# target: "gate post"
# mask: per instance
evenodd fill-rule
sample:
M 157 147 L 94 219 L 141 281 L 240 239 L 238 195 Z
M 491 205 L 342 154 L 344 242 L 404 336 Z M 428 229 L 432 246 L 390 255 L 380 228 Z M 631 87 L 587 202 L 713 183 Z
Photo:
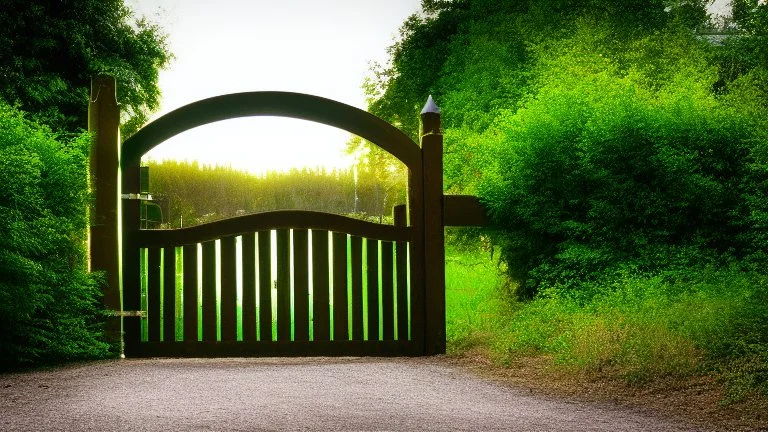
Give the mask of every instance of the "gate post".
M 106 319 L 105 334 L 109 342 L 119 346 L 121 339 L 121 320 L 119 314 L 121 310 L 121 300 L 119 282 L 118 207 L 119 133 L 119 109 L 116 99 L 116 86 L 114 77 L 99 76 L 92 79 L 90 100 L 88 114 L 88 129 L 92 137 L 89 158 L 89 181 L 95 203 L 91 211 L 89 237 L 89 270 L 94 271 L 101 271 L 105 273 L 105 285 L 103 289 L 103 303 L 107 310 L 114 313 Z
M 443 207 L 443 137 L 440 124 L 440 111 L 430 95 L 420 115 L 421 122 L 420 140 L 423 154 L 424 214 L 424 272 L 425 294 L 425 354 L 430 355 L 446 353 L 445 282 L 444 212 Z

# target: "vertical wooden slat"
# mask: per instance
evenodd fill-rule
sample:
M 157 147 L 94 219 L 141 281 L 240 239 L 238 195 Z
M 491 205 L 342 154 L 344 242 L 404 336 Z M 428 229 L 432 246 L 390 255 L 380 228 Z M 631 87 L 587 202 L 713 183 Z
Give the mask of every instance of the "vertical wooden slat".
M 352 283 L 351 292 L 352 297 L 351 301 L 352 305 L 352 340 L 361 341 L 364 337 L 363 310 L 363 281 L 362 270 L 363 266 L 362 259 L 362 238 L 357 236 L 351 236 L 350 240 L 351 256 L 351 279 Z
M 147 273 L 147 308 L 148 330 L 148 341 L 160 341 L 160 329 L 161 315 L 160 294 L 161 290 L 160 283 L 160 248 L 151 248 L 148 250 Z
M 236 244 L 236 237 L 226 237 L 220 240 L 221 250 L 221 272 L 220 276 L 221 280 L 220 318 L 221 322 L 221 341 L 233 341 L 237 339 L 237 305 Z
M 408 221 L 412 235 L 410 240 L 409 255 L 410 306 L 409 311 L 410 338 L 416 351 L 420 354 L 424 354 L 424 276 L 425 272 L 424 263 L 424 210 L 423 199 L 424 187 L 423 170 L 421 164 L 411 168 L 409 175 L 408 206 Z
M 176 251 L 175 247 L 167 247 L 163 249 L 163 340 L 167 342 L 171 342 L 175 341 L 176 307 L 176 272 L 175 259 Z
M 328 231 L 316 230 L 312 234 L 313 272 L 313 337 L 315 341 L 325 341 L 330 340 L 330 312 L 329 289 L 329 266 L 328 241 Z
M 139 311 L 141 307 L 141 264 L 140 249 L 136 240 L 140 224 L 140 200 L 122 199 L 122 235 L 123 239 L 122 262 L 123 296 L 123 311 Z M 125 355 L 130 356 L 140 351 L 141 329 L 141 320 L 137 317 L 126 317 L 123 321 Z M 139 168 L 137 164 L 132 166 L 125 166 L 122 170 L 122 193 L 139 193 Z
M 202 331 L 203 341 L 217 341 L 216 287 L 216 254 L 215 241 L 210 241 L 202 243 Z
M 394 340 L 394 289 L 393 254 L 393 242 L 381 241 L 381 273 L 382 283 L 381 292 L 382 314 L 381 318 L 382 324 L 382 340 Z
M 334 232 L 332 235 L 333 283 L 333 318 L 334 323 L 333 338 L 336 341 L 349 339 L 348 324 L 348 294 L 347 271 L 347 234 Z
M 256 341 L 256 274 L 255 233 L 242 234 L 241 243 L 242 249 L 242 336 L 244 341 Z
M 258 260 L 259 282 L 259 335 L 261 341 L 272 341 L 272 279 L 271 256 L 271 231 L 260 231 L 258 234 Z
M 291 335 L 290 272 L 290 253 L 289 230 L 282 229 L 277 231 L 277 246 L 276 250 L 277 260 L 277 341 L 291 341 Z
M 192 244 L 183 246 L 183 311 L 183 331 L 184 341 L 198 341 L 198 255 L 198 249 L 197 244 Z
M 308 230 L 302 229 L 293 229 L 293 262 L 294 304 L 294 341 L 309 341 L 309 282 L 308 259 Z
M 408 340 L 408 316 L 408 299 L 407 282 L 408 278 L 407 271 L 407 243 L 403 242 L 397 242 L 395 246 L 396 280 L 397 328 L 397 340 Z M 393 212 L 394 216 L 394 226 L 406 226 L 407 222 L 406 217 L 406 208 L 403 204 L 395 207 Z
M 367 265 L 366 277 L 367 285 L 367 312 L 368 340 L 380 340 L 379 327 L 379 296 L 378 263 L 378 240 L 366 239 Z

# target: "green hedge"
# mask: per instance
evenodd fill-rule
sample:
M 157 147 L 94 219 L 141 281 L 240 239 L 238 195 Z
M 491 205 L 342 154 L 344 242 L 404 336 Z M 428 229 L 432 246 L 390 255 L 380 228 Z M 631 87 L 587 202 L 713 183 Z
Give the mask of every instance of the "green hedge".
M 110 346 L 103 341 L 103 312 L 100 307 L 100 294 L 97 277 L 87 272 L 86 239 L 88 224 L 87 210 L 89 202 L 87 171 L 89 137 L 85 134 L 65 139 L 55 136 L 47 128 L 26 120 L 20 111 L 0 103 L 0 367 L 4 369 L 15 367 L 106 356 Z

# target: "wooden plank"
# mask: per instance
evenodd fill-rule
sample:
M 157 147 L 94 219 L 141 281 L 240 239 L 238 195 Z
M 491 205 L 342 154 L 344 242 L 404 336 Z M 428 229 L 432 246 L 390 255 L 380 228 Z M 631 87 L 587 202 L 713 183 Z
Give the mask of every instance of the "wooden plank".
M 352 283 L 351 292 L 352 297 L 351 301 L 352 307 L 352 339 L 358 341 L 362 341 L 364 337 L 363 308 L 363 278 L 362 271 L 363 267 L 362 252 L 362 238 L 357 236 L 351 236 L 350 240 L 351 258 L 351 279 Z
M 424 181 L 424 268 L 426 272 L 424 276 L 425 315 L 425 355 L 444 354 L 446 350 L 445 286 L 445 273 L 443 203 L 443 159 L 442 135 L 433 133 L 422 137 Z
M 91 143 L 89 168 L 93 206 L 89 209 L 91 219 L 88 245 L 90 249 L 89 258 L 91 271 L 104 271 L 101 289 L 103 294 L 101 300 L 107 310 L 113 312 L 121 312 L 120 271 L 120 226 L 118 222 L 120 205 L 118 188 L 120 168 L 118 150 L 120 146 L 119 130 L 120 118 L 120 108 L 116 99 L 116 85 L 114 77 L 101 75 L 93 78 L 91 82 L 91 95 L 88 110 L 88 129 L 92 138 Z M 121 341 L 121 318 L 116 314 L 104 317 L 104 335 L 109 343 L 117 346 Z
M 184 340 L 189 342 L 198 341 L 198 248 L 197 244 L 183 245 L 183 285 L 182 289 L 183 301 L 183 330 Z
M 277 244 L 276 248 L 277 262 L 277 341 L 291 341 L 291 298 L 290 275 L 290 244 L 289 240 L 290 234 L 289 230 L 277 230 Z
M 236 250 L 236 237 L 226 237 L 221 239 L 220 243 L 221 251 L 220 273 L 221 287 L 220 309 L 221 335 L 221 341 L 233 341 L 237 339 L 237 281 Z
M 171 112 L 153 121 L 126 140 L 121 149 L 121 161 L 128 166 L 134 164 L 138 166 L 141 157 L 156 145 L 188 129 L 218 121 L 249 116 L 272 115 L 295 118 L 321 123 L 351 132 L 371 142 L 377 143 L 386 151 L 400 160 L 411 169 L 420 163 L 419 147 L 407 136 L 385 121 L 362 110 L 342 103 L 316 96 L 289 92 L 261 91 L 240 93 L 218 96 L 198 101 Z
M 489 223 L 486 210 L 476 196 L 464 195 L 444 195 L 443 200 L 444 209 L 443 212 L 445 226 L 487 226 Z
M 349 340 L 348 311 L 347 249 L 347 234 L 335 232 L 332 235 L 333 282 L 333 320 L 334 324 L 333 333 L 333 337 L 334 341 Z
M 175 341 L 176 319 L 176 268 L 175 263 L 176 247 L 171 247 L 163 249 L 163 341 Z
M 256 317 L 256 252 L 255 245 L 256 237 L 255 233 L 247 233 L 242 236 L 241 244 L 242 246 L 242 336 L 244 341 L 255 341 L 257 336 Z
M 228 342 L 179 342 L 171 343 L 151 342 L 143 343 L 135 357 L 266 357 L 289 356 L 373 356 L 381 357 L 402 356 L 414 356 L 419 354 L 420 347 L 410 341 L 320 341 L 298 342 L 263 342 L 247 343 L 230 341 Z
M 396 336 L 398 340 L 408 340 L 409 315 L 408 312 L 408 295 L 407 284 L 408 280 L 407 267 L 407 242 L 397 242 L 395 246 L 396 286 L 397 322 L 397 334 Z M 393 212 L 395 225 L 400 226 L 407 224 L 406 215 L 406 206 L 396 206 Z
M 160 279 L 161 272 L 160 265 L 160 249 L 151 247 L 148 251 L 147 268 L 147 300 L 148 340 L 153 341 L 160 341 L 161 305 L 160 297 L 161 292 Z
M 259 339 L 262 341 L 272 341 L 272 287 L 271 248 L 271 231 L 258 231 L 258 260 L 259 282 Z
M 325 341 L 330 340 L 330 311 L 329 288 L 329 274 L 328 231 L 313 231 L 312 239 L 313 267 L 313 341 Z
M 164 247 L 182 244 L 200 243 L 214 240 L 227 236 L 235 236 L 254 231 L 277 229 L 304 229 L 323 230 L 337 232 L 346 232 L 363 237 L 391 241 L 407 241 L 411 239 L 412 233 L 410 227 L 398 227 L 374 223 L 339 215 L 312 211 L 296 210 L 282 210 L 245 215 L 221 220 L 191 227 L 176 229 L 143 230 L 136 233 L 138 244 L 144 247 Z
M 217 341 L 216 283 L 216 254 L 215 241 L 210 241 L 202 244 L 202 335 L 204 341 Z
M 309 341 L 309 291 L 308 230 L 293 229 L 293 272 L 294 294 L 294 341 Z
M 366 247 L 367 257 L 366 261 L 367 267 L 366 273 L 367 289 L 367 316 L 368 340 L 380 340 L 379 324 L 380 320 L 379 313 L 379 288 L 378 271 L 379 267 L 378 258 L 379 254 L 378 249 L 378 241 L 369 239 L 366 239 Z
M 408 210 L 408 223 L 412 233 L 412 238 L 409 249 L 410 306 L 409 311 L 410 337 L 414 344 L 424 350 L 424 300 L 425 296 L 424 289 L 424 280 L 425 274 L 424 259 L 424 188 L 423 167 L 419 166 L 409 171 Z
M 382 324 L 382 340 L 394 340 L 394 277 L 393 254 L 393 242 L 381 242 L 381 277 L 382 281 L 381 294 L 382 314 L 381 318 Z

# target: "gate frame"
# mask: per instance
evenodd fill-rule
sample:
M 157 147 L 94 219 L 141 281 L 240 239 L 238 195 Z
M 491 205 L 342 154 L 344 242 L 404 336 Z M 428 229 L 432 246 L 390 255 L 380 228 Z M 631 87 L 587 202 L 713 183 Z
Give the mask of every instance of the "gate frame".
M 357 135 L 381 147 L 403 163 L 409 169 L 407 213 L 412 236 L 410 259 L 412 304 L 423 305 L 423 310 L 412 313 L 412 337 L 417 346 L 417 355 L 445 354 L 445 287 L 444 226 L 485 225 L 485 214 L 476 197 L 443 195 L 443 138 L 440 128 L 440 112 L 430 96 L 421 114 L 420 146 L 392 125 L 365 111 L 333 100 L 304 94 L 284 92 L 255 92 L 224 95 L 198 101 L 175 110 L 157 119 L 123 142 L 119 135 L 119 107 L 115 99 L 116 85 L 114 77 L 100 76 L 93 79 L 89 109 L 89 130 L 92 136 L 90 167 L 91 185 L 95 199 L 89 243 L 91 270 L 103 270 L 107 274 L 104 301 L 106 308 L 122 319 L 124 344 L 130 348 L 140 341 L 139 299 L 122 297 L 122 286 L 140 283 L 140 273 L 137 240 L 140 229 L 140 186 L 139 171 L 141 156 L 169 138 L 192 128 L 217 121 L 249 116 L 279 116 L 311 121 L 336 127 Z M 117 343 L 116 331 L 121 326 L 115 317 L 108 321 L 108 336 Z M 118 217 L 118 205 L 121 209 L 122 221 Z M 122 266 L 120 260 L 118 250 L 122 250 Z

